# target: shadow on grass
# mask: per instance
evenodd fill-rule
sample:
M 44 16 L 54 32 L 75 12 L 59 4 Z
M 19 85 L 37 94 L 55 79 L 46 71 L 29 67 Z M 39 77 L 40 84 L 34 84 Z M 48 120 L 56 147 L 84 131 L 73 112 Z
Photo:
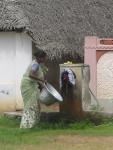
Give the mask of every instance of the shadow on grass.
M 32 130 L 36 131 L 35 130 L 39 131 L 46 130 L 61 130 L 65 129 L 76 130 L 81 130 L 95 127 L 108 124 L 113 124 L 113 119 L 104 119 L 99 116 L 98 116 L 95 118 L 91 117 L 87 118 L 82 119 L 84 120 L 78 119 L 74 119 L 71 117 L 65 114 L 57 113 L 59 112 L 55 112 L 53 113 L 41 113 L 41 115 L 40 122 L 32 129 L 26 129 L 29 130 L 27 131 Z M 19 129 L 21 118 L 19 117 L 13 117 L 15 118 L 0 116 L 0 128 L 4 128 L 11 129 L 11 128 L 15 129 Z

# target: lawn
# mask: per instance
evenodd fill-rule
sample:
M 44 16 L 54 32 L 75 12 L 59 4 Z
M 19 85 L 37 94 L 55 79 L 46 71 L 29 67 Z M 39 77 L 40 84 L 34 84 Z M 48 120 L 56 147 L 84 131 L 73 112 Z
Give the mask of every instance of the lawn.
M 66 124 L 65 122 L 61 121 L 56 123 L 46 122 L 41 122 L 39 125 L 32 129 L 19 129 L 20 119 L 18 118 L 10 118 L 1 116 L 0 119 L 0 150 L 67 150 L 65 149 L 72 150 L 104 150 L 112 150 L 113 148 L 113 123 L 112 121 L 106 122 L 108 123 L 103 123 L 97 126 L 96 126 L 92 123 L 88 121 L 77 122 L 71 123 Z

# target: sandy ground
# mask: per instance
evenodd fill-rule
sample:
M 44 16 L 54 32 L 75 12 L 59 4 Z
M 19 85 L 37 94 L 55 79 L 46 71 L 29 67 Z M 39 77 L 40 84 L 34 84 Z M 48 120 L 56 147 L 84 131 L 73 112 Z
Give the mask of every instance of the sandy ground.
M 113 137 L 103 137 L 99 136 L 99 137 L 86 136 L 70 135 L 67 136 L 61 135 L 60 136 L 48 138 L 49 137 L 44 137 L 43 140 L 44 142 L 39 144 L 39 145 L 36 146 L 36 145 L 25 146 L 24 148 L 22 147 L 19 149 L 17 150 L 113 150 Z

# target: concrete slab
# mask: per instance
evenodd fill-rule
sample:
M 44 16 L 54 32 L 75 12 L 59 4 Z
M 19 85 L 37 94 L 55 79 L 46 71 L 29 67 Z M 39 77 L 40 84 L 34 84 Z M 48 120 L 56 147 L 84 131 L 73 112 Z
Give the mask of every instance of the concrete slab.
M 17 111 L 15 112 L 4 112 L 4 116 L 13 117 L 21 117 L 22 115 L 22 111 Z

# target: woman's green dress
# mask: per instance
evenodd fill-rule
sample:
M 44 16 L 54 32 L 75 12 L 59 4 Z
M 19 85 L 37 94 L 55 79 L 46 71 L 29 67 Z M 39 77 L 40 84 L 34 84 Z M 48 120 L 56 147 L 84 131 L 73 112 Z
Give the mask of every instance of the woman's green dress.
M 40 119 L 40 103 L 39 99 L 40 93 L 39 85 L 38 81 L 35 80 L 29 77 L 29 74 L 31 70 L 32 65 L 38 63 L 34 60 L 29 66 L 26 72 L 23 76 L 23 78 L 21 82 L 21 92 L 23 99 L 24 105 L 24 109 L 21 121 L 20 128 L 31 128 L 35 126 L 39 121 Z M 36 71 L 37 78 L 44 80 L 44 76 L 46 73 L 47 69 L 42 64 L 42 67 L 39 63 L 38 66 L 39 64 L 39 68 L 37 72 Z

